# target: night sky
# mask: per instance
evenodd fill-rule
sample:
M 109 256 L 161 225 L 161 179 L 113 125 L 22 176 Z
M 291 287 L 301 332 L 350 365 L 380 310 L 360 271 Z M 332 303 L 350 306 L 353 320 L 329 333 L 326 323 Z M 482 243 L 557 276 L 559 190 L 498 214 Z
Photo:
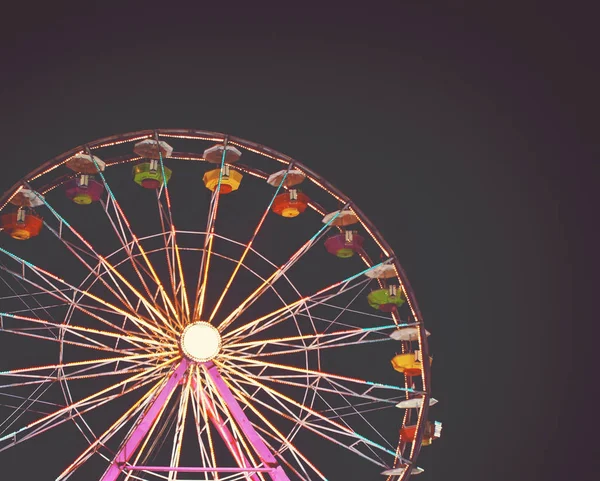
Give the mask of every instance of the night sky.
M 593 448 L 592 427 L 580 428 L 579 414 L 588 402 L 579 399 L 596 378 L 584 376 L 580 369 L 593 361 L 587 346 L 594 320 L 574 303 L 575 279 L 584 280 L 589 260 L 577 261 L 593 231 L 592 118 L 598 108 L 597 35 L 591 24 L 591 11 L 553 9 L 541 2 L 536 8 L 515 2 L 493 7 L 433 8 L 410 2 L 392 9 L 216 8 L 153 7 L 141 1 L 136 7 L 106 6 L 87 11 L 60 6 L 26 7 L 6 15 L 0 32 L 1 192 L 39 164 L 77 145 L 116 133 L 155 128 L 194 128 L 223 132 L 268 145 L 301 161 L 350 196 L 377 227 L 397 254 L 413 285 L 431 337 L 433 396 L 440 401 L 429 416 L 444 423 L 443 437 L 421 451 L 422 480 L 515 480 L 594 479 L 586 472 L 587 450 Z M 0 481 L 17 473 L 2 473 L 0 455 Z

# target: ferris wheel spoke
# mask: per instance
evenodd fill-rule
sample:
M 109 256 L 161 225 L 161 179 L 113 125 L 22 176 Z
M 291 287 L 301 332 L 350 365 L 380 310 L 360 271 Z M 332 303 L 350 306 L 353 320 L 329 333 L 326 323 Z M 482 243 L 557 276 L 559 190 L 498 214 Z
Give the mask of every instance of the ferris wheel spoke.
M 19 299 L 28 309 L 14 309 L 4 312 L 0 312 L 0 331 L 9 332 L 13 334 L 35 338 L 50 340 L 54 342 L 62 342 L 61 337 L 57 331 L 65 326 L 69 326 L 70 313 L 67 317 L 63 317 L 63 323 L 58 324 L 49 310 L 66 307 L 65 298 L 70 289 L 53 290 L 19 293 L 2 277 L 5 284 L 10 288 L 14 295 L 0 298 L 7 303 L 13 299 Z M 107 347 L 98 341 L 89 339 L 90 344 L 71 340 L 64 342 L 75 345 L 103 350 L 116 350 Z M 42 327 L 9 326 L 6 319 L 10 317 L 25 320 L 44 325 Z M 61 304 L 43 305 L 37 299 L 41 296 L 50 297 L 61 300 Z M 80 302 L 78 306 L 101 310 L 113 314 L 110 310 L 84 304 Z M 43 320 L 36 312 L 42 310 L 51 321 Z M 25 299 L 32 298 L 39 307 L 31 307 Z M 12 276 L 22 289 L 26 290 L 26 286 L 14 275 Z M 22 313 L 27 313 L 38 317 L 24 316 L 18 316 Z M 28 281 L 29 284 L 41 289 L 37 284 Z M 80 333 L 74 334 L 81 338 L 87 338 Z M 2 265 L 0 268 L 7 272 L 11 272 Z
M 219 326 L 219 330 L 223 331 L 231 323 L 246 309 L 256 301 L 265 291 L 288 271 L 312 246 L 316 244 L 321 237 L 328 231 L 336 217 L 340 214 L 341 210 L 326 223 L 308 240 L 283 264 L 276 270 L 256 289 L 230 314 L 223 320 Z
M 53 315 L 48 311 L 56 307 L 62 307 L 62 304 L 58 305 L 43 305 L 37 297 L 48 295 L 46 293 L 34 292 L 29 292 L 23 282 L 13 276 L 14 283 L 15 282 L 23 292 L 19 293 L 4 277 L 0 275 L 3 284 L 7 286 L 13 295 L 0 297 L 1 304 L 7 303 L 14 299 L 19 301 L 26 308 L 21 311 L 14 309 L 11 311 L 16 313 L 21 312 L 28 312 L 36 315 L 36 311 L 40 310 L 44 312 L 50 319 L 54 320 Z M 5 265 L 0 261 L 0 267 Z M 32 304 L 36 306 L 38 307 L 32 307 Z
M 174 432 L 172 449 L 169 467 L 175 467 L 179 466 L 182 444 L 184 435 L 191 388 L 191 380 L 192 376 L 189 370 L 185 376 L 184 384 L 181 391 Z M 171 481 L 175 480 L 177 476 L 177 472 L 169 471 L 168 480 Z
M 342 383 L 348 383 L 356 387 L 361 386 L 368 390 L 379 389 L 385 389 L 390 391 L 405 392 L 416 394 L 425 394 L 415 389 L 371 381 L 358 378 L 320 371 L 278 363 L 274 363 L 250 358 L 238 359 L 236 356 L 225 355 L 221 356 L 229 361 L 226 365 L 231 371 L 233 363 L 237 369 L 242 367 L 271 368 L 286 373 L 297 373 L 301 378 L 325 379 L 329 381 L 336 381 Z M 268 376 L 264 375 L 267 379 L 275 374 Z M 286 376 L 293 376 L 293 374 L 289 374 Z
M 352 282 L 371 270 L 384 263 L 382 263 L 369 267 L 340 281 L 334 283 L 308 296 L 303 297 L 254 320 L 246 323 L 232 330 L 222 333 L 224 338 L 235 336 L 237 338 L 242 338 L 266 329 L 277 323 L 283 322 L 288 319 L 290 313 L 296 313 L 302 310 L 307 310 L 321 302 L 325 302 L 334 297 L 348 290 Z M 365 282 L 369 282 L 369 278 L 358 283 Z M 340 288 L 332 294 L 330 291 Z M 326 294 L 326 298 L 321 298 Z M 312 301 L 312 304 L 308 304 Z
M 338 396 L 351 397 L 363 401 L 354 403 L 351 405 L 343 405 L 337 408 L 329 408 L 320 410 L 321 413 L 332 419 L 342 418 L 365 412 L 386 409 L 396 405 L 399 401 L 405 399 L 405 396 L 396 394 L 392 397 L 381 398 L 370 394 L 368 390 L 364 392 L 355 392 L 340 384 L 332 383 L 332 387 L 326 387 L 319 384 L 318 379 L 310 383 L 300 382 L 304 377 L 298 376 L 298 381 L 294 381 L 295 377 L 291 376 L 279 377 L 277 375 L 269 376 L 263 376 L 254 374 L 246 369 L 239 368 L 245 376 L 256 379 L 262 380 L 266 382 L 315 391 L 320 396 L 332 394 Z M 352 408 L 352 412 L 344 413 L 339 413 L 339 411 L 350 411 Z M 330 417 L 328 413 L 332 414 Z
M 42 406 L 48 406 L 51 408 L 64 407 L 57 403 L 42 400 L 38 398 L 35 391 L 31 396 L 24 396 L 13 394 L 0 392 L 0 398 L 8 398 L 16 402 L 21 402 L 20 406 L 11 406 L 4 404 L 1 405 L 8 408 L 13 408 L 18 410 L 22 410 L 25 412 L 33 412 L 37 414 L 42 414 L 46 415 L 51 413 L 48 412 L 36 411 L 31 411 L 27 408 L 21 407 L 26 403 L 32 403 L 29 405 L 37 405 L 41 406 L 37 409 L 42 409 Z M 0 428 L 4 427 L 4 422 L 5 422 L 11 419 L 8 417 L 0 424 Z M 42 388 L 38 385 L 38 389 Z M 50 386 L 45 387 L 49 388 Z M 36 397 L 34 398 L 34 394 Z
M 264 401 L 255 396 L 253 401 L 289 420 L 298 423 L 304 428 L 375 463 L 383 467 L 388 466 L 379 456 L 376 461 L 354 446 L 361 443 L 368 448 L 374 448 L 383 453 L 395 456 L 394 451 L 358 433 L 350 427 L 326 416 L 257 380 L 250 378 L 245 378 L 238 373 L 237 380 L 239 384 L 248 384 L 261 388 L 261 392 L 266 394 L 285 411 L 281 411 L 269 403 Z M 293 412 L 291 406 L 307 415 L 301 418 Z M 349 445 L 342 440 L 348 441 L 348 437 L 354 442 Z
M 61 340 L 61 335 L 71 334 L 81 340 L 87 341 L 88 345 L 94 345 L 104 350 L 111 350 L 110 346 L 98 340 L 97 337 L 104 338 L 117 339 L 125 342 L 137 349 L 147 349 L 151 346 L 165 348 L 165 343 L 151 338 L 141 337 L 132 333 L 128 334 L 106 331 L 69 324 L 52 322 L 44 319 L 4 312 L 0 312 L 0 330 L 17 334 L 21 331 L 34 328 L 26 327 L 31 324 L 56 335 L 56 340 Z M 5 318 L 8 318 L 23 322 L 25 326 L 7 326 Z
M 79 260 L 84 265 L 87 270 L 96 280 L 100 281 L 121 304 L 132 312 L 135 312 L 129 299 L 111 271 L 106 265 L 101 256 L 93 249 L 91 245 L 87 248 L 92 251 L 87 253 L 94 261 L 99 262 L 95 268 L 85 260 L 82 255 L 78 253 L 71 243 L 66 241 L 62 235 L 53 228 L 46 222 L 44 222 L 45 227 L 57 237 L 62 242 L 75 258 Z M 100 273 L 100 265 L 104 268 L 107 275 L 112 282 L 114 287 L 108 283 Z M 63 221 L 61 217 L 61 226 Z M 82 242 L 87 242 L 82 239 Z
M 371 448 L 370 444 L 374 443 L 363 436 L 355 433 L 353 437 L 354 441 L 351 445 L 337 438 L 345 439 L 349 434 L 327 426 L 323 426 L 310 421 L 306 418 L 300 418 L 292 412 L 286 406 L 282 404 L 284 410 L 282 411 L 277 408 L 272 404 L 259 400 L 254 401 L 269 411 L 292 422 L 296 422 L 303 429 L 316 435 L 369 461 L 382 467 L 387 466 L 384 460 L 374 451 L 370 449 L 375 458 L 359 450 L 356 446 L 362 442 L 367 448 Z M 388 455 L 393 451 L 387 451 Z
M 102 476 L 100 481 L 115 481 L 121 474 L 125 466 L 131 457 L 143 442 L 147 436 L 152 427 L 158 420 L 165 406 L 172 397 L 177 387 L 181 380 L 186 374 L 190 363 L 185 359 L 180 359 L 176 365 L 163 380 L 160 388 L 153 397 L 152 401 L 144 411 L 128 435 L 123 441 L 119 449 L 114 458 Z
M 190 316 L 185 280 L 181 263 L 180 254 L 176 238 L 176 229 L 173 221 L 171 201 L 169 190 L 167 182 L 163 182 L 160 188 L 157 192 L 157 199 L 159 210 L 159 215 L 163 232 L 163 237 L 165 241 L 165 252 L 173 294 L 173 299 L 177 302 L 178 291 L 180 294 L 179 307 L 179 317 L 177 318 L 180 327 L 184 327 L 185 322 L 182 318 L 184 314 L 188 319 Z M 159 160 L 163 180 L 166 179 L 164 163 L 162 153 L 159 148 Z M 167 254 L 167 243 L 165 233 L 170 232 L 171 256 Z M 163 196 L 166 202 L 166 213 L 161 202 Z M 154 134 L 157 145 L 159 144 L 158 135 L 155 130 Z M 175 280 L 179 274 L 179 283 Z M 164 228 L 168 225 L 169 229 Z M 177 266 L 177 271 L 174 267 Z
M 196 373 L 192 379 L 195 383 L 192 396 L 196 403 L 197 407 L 194 412 L 195 416 L 197 437 L 199 444 L 204 467 L 208 466 L 213 467 L 217 466 L 215 451 L 209 418 L 214 415 L 214 410 L 208 400 L 203 387 L 204 383 L 201 384 L 201 378 L 197 365 L 194 369 Z M 227 436 L 225 425 L 219 424 L 220 430 L 215 424 L 215 429 L 219 429 L 219 433 L 223 436 Z M 207 440 L 208 448 L 205 447 L 202 436 L 203 431 Z M 203 428 L 200 430 L 200 415 L 202 416 Z M 233 451 L 232 455 L 236 456 L 237 451 Z M 231 446 L 227 442 L 227 447 Z
M 181 252 L 175 238 L 175 230 L 173 230 L 174 241 L 175 261 L 177 265 L 177 271 L 179 274 L 179 281 L 177 285 L 176 294 L 179 292 L 182 310 L 185 315 L 185 320 L 182 320 L 182 326 L 185 321 L 189 322 L 191 319 L 191 314 L 189 302 L 188 297 L 188 291 L 187 286 L 185 281 L 185 277 L 181 257 Z
M 240 430 L 254 449 L 261 462 L 272 469 L 270 476 L 275 481 L 289 481 L 288 477 L 276 460 L 273 454 L 265 444 L 263 440 L 245 414 L 236 397 L 232 392 L 230 388 L 230 384 L 223 378 L 216 364 L 212 362 L 203 363 L 202 367 L 208 383 L 216 394 L 226 406 L 232 423 L 235 422 Z
M 90 443 L 88 447 L 56 478 L 56 481 L 60 481 L 68 479 L 73 473 L 87 461 L 102 447 L 125 426 L 131 422 L 135 416 L 139 414 L 146 407 L 162 384 L 162 380 L 158 382 L 107 429 L 103 433 Z
M 232 342 L 224 346 L 225 352 L 234 353 L 245 353 L 239 357 L 261 357 L 274 356 L 325 348 L 332 348 L 364 343 L 390 341 L 389 336 L 382 333 L 398 327 L 395 323 L 386 325 L 365 328 L 355 327 L 338 331 L 326 332 L 318 332 L 278 338 L 262 338 L 258 340 L 237 342 Z M 278 346 L 284 348 L 277 351 L 272 351 L 256 353 L 251 350 L 261 348 L 266 345 L 271 346 Z M 400 327 L 412 325 L 403 323 Z
M 0 332 L 5 332 L 21 336 L 53 342 L 85 348 L 114 353 L 117 352 L 130 352 L 112 347 L 102 347 L 96 344 L 91 344 L 70 340 L 62 339 L 56 335 L 52 335 L 45 332 L 42 334 L 25 330 L 5 329 L 0 328 Z
M 97 252 L 90 242 L 85 239 L 83 235 L 61 216 L 49 203 L 43 196 L 34 191 L 37 196 L 50 211 L 59 223 L 59 230 L 57 231 L 50 226 L 47 222 L 44 223 L 48 229 L 54 234 L 57 239 L 63 243 L 67 248 L 88 270 L 93 275 L 120 301 L 133 312 L 133 306 L 115 279 L 115 275 L 127 286 L 136 297 L 145 301 L 141 293 L 130 284 L 115 268 L 110 262 Z M 89 254 L 99 263 L 98 270 L 101 265 L 105 270 L 119 292 L 118 294 L 113 287 L 107 283 L 97 270 L 87 263 L 83 257 L 72 247 L 72 243 L 65 241 L 62 234 L 62 226 L 66 226 L 75 237 L 81 242 L 85 249 L 80 249 Z M 147 310 L 150 305 L 149 303 L 144 303 Z
M 240 387 L 236 381 L 232 380 L 229 387 L 243 405 L 257 416 L 263 424 L 251 423 L 257 430 L 266 434 L 282 444 L 282 446 L 304 461 L 310 467 L 312 471 L 320 477 L 324 481 L 328 480 L 321 472 L 291 441 L 270 421 L 264 415 L 257 407 L 253 397 L 248 394 L 245 389 Z M 276 449 L 266 441 L 263 435 L 262 439 L 272 452 L 277 453 L 281 450 Z
M 74 295 L 72 299 L 66 295 L 66 291 L 75 293 L 76 288 L 61 280 L 59 282 L 70 287 L 69 289 L 58 289 L 51 281 L 38 271 L 34 271 L 44 282 L 53 288 L 48 290 L 25 276 L 25 274 L 19 274 L 0 265 L 0 269 L 36 288 L 42 293 L 47 294 L 63 302 L 63 307 L 68 307 L 71 313 L 75 309 L 106 326 L 116 329 L 121 333 L 128 335 L 130 331 L 118 326 L 106 319 L 93 312 L 96 311 L 105 312 L 111 314 L 115 313 L 114 309 L 106 308 L 100 308 L 97 306 L 86 305 L 76 300 Z M 140 330 L 136 335 L 156 339 L 157 335 L 148 333 L 144 327 L 148 321 L 133 317 L 128 313 L 122 311 L 117 314 L 121 314 Z M 80 298 L 89 296 L 88 292 L 79 290 Z M 70 319 L 70 315 L 65 319 L 65 323 Z M 104 305 L 112 306 L 105 302 Z M 159 329 L 157 333 L 162 333 Z
M 349 287 L 350 283 L 346 282 L 342 283 L 339 290 L 324 295 L 321 293 L 311 297 L 302 299 L 303 302 L 290 304 L 294 307 L 293 311 L 288 310 L 288 312 L 282 311 L 276 316 L 269 319 L 263 319 L 264 322 L 256 323 L 254 320 L 246 325 L 250 328 L 242 338 L 245 339 L 267 330 L 292 318 L 296 321 L 296 316 L 308 316 L 312 329 L 318 331 L 314 321 L 321 321 L 324 319 L 314 315 L 311 311 L 314 307 L 321 305 L 324 301 L 329 300 L 350 290 L 363 284 L 367 285 L 371 280 L 367 279 Z M 331 325 L 332 321 L 327 319 L 327 324 Z M 339 287 L 335 285 L 330 288 Z
M 73 292 L 87 298 L 95 301 L 109 309 L 116 314 L 127 316 L 132 323 L 145 327 L 164 339 L 168 339 L 170 335 L 163 331 L 160 327 L 141 318 L 141 316 L 134 316 L 130 313 L 110 303 L 86 290 L 83 290 L 70 284 L 56 275 L 33 264 L 0 247 L 0 252 L 4 253 L 22 265 L 23 271 L 23 276 L 0 265 L 0 269 L 12 275 L 17 278 L 29 283 L 42 291 L 45 289 L 29 280 L 25 275 L 25 268 L 28 268 L 50 286 L 51 290 L 60 292 L 60 289 L 51 281 L 54 281 L 66 287 Z M 70 305 L 110 326 L 114 325 L 87 310 L 83 309 L 62 292 L 55 297 L 65 300 Z
M 211 434 L 208 433 L 209 425 L 207 409 L 203 400 L 201 397 L 203 388 L 200 383 L 200 378 L 198 373 L 197 366 L 193 367 L 194 372 L 192 378 L 191 395 L 192 409 L 197 440 L 199 449 L 201 467 L 211 466 L 211 459 L 209 453 L 213 451 Z M 208 450 L 203 439 L 204 435 L 208 441 Z
M 290 162 L 287 169 L 275 191 L 269 203 L 257 225 L 250 239 L 246 244 L 243 252 L 227 282 L 208 319 L 208 323 L 212 321 L 237 274 L 253 244 L 266 218 L 270 211 L 275 199 L 284 183 L 289 171 L 292 167 L 294 163 Z
M 164 212 L 164 208 L 161 201 L 161 188 L 157 193 L 157 203 L 161 228 L 165 257 L 172 295 L 175 302 L 175 306 L 178 313 L 177 321 L 180 321 L 181 311 L 182 305 L 178 305 L 177 298 L 176 276 L 175 265 L 175 250 L 174 246 L 176 242 L 175 237 L 175 229 L 171 222 L 171 217 Z
M 197 387 L 202 382 L 203 388 L 194 390 L 196 396 L 200 399 L 204 420 L 209 437 L 209 446 L 211 454 L 209 461 L 210 466 L 217 467 L 212 439 L 210 435 L 211 424 L 220 436 L 239 467 L 252 469 L 263 466 L 256 458 L 256 456 L 235 422 L 231 419 L 231 415 L 219 393 L 213 388 L 207 375 L 203 378 L 197 366 Z M 241 475 L 247 480 L 260 481 L 266 479 L 263 472 L 247 472 Z
M 256 427 L 258 431 L 264 434 L 265 444 L 273 451 L 276 458 L 282 462 L 286 466 L 302 481 L 311 481 L 311 477 L 308 473 L 307 468 L 311 468 L 308 464 L 304 462 L 304 459 L 300 457 L 296 451 L 289 449 L 285 446 L 278 451 L 274 447 L 267 439 L 271 439 L 276 442 L 280 442 L 280 439 L 274 434 L 263 427 L 257 424 Z M 283 456 L 286 451 L 288 452 L 295 462 L 297 464 L 295 465 Z M 323 479 L 322 475 L 319 476 Z
M 133 268 L 137 277 L 140 281 L 145 292 L 148 297 L 156 301 L 160 293 L 163 305 L 156 304 L 157 308 L 166 315 L 167 305 L 164 289 L 161 290 L 162 284 L 156 282 L 156 280 L 151 270 L 146 263 L 139 262 L 138 258 L 143 254 L 134 252 L 135 241 L 126 239 L 126 235 L 123 227 L 123 223 L 117 214 L 117 223 L 113 220 L 109 213 L 109 207 L 111 204 L 110 197 L 105 205 L 104 203 L 104 210 L 121 244 L 121 250 L 125 253 L 126 257 L 125 261 Z M 152 296 L 150 287 L 149 287 L 144 275 L 157 287 L 156 295 Z M 115 225 L 118 224 L 119 228 Z
M 142 464 L 152 455 L 160 438 L 163 437 L 167 428 L 169 423 L 167 419 L 165 419 L 165 412 L 169 403 L 165 402 L 159 412 L 155 421 L 151 426 L 148 432 L 136 453 L 133 463 L 133 465 L 140 465 L 140 459 L 143 459 Z M 133 475 L 134 471 L 132 470 L 126 470 L 124 481 L 128 481 L 130 478 L 141 479 Z M 175 409 L 174 405 L 170 413 L 166 417 L 170 418 Z M 125 437 L 129 438 L 132 434 L 131 432 Z M 107 460 L 112 463 L 113 459 Z
M 0 437 L 0 452 L 19 444 L 61 424 L 73 418 L 78 417 L 107 403 L 123 396 L 153 381 L 160 374 L 160 370 L 171 364 L 174 360 L 168 360 L 160 365 L 140 373 L 136 373 L 127 379 L 123 380 L 71 404 L 60 408 L 55 411 L 29 423 L 15 431 Z
M 307 345 L 303 343 L 283 342 L 277 339 L 269 340 L 262 340 L 252 345 L 237 349 L 229 348 L 224 348 L 224 352 L 232 355 L 236 355 L 240 359 L 244 359 L 248 358 L 257 359 L 269 357 L 276 357 L 312 351 L 318 351 L 326 349 L 333 349 L 357 345 L 363 345 L 371 343 L 386 342 L 390 341 L 390 337 L 379 337 L 369 338 L 370 331 L 363 331 L 358 329 L 348 334 L 342 334 L 340 338 L 330 339 L 322 343 L 317 340 L 316 343 Z M 280 349 L 270 349 L 274 346 L 278 346 Z M 269 346 L 269 350 L 265 351 L 265 346 Z M 306 336 L 307 341 L 312 336 Z M 301 339 L 305 336 L 297 336 Z
M 237 425 L 233 422 L 232 417 L 225 403 L 217 390 L 213 388 L 205 372 L 206 379 L 202 379 L 199 369 L 196 367 L 197 372 L 196 377 L 196 386 L 200 386 L 200 380 L 204 388 L 200 389 L 196 388 L 194 391 L 201 401 L 205 415 L 206 421 L 210 421 L 224 442 L 240 468 L 255 468 L 260 466 L 255 455 Z M 246 473 L 246 479 L 254 481 L 264 480 L 264 474 L 260 472 Z M 229 424 L 230 428 L 226 425 Z
M 109 209 L 109 205 L 112 205 L 113 211 L 122 230 L 123 238 L 117 235 L 123 247 L 129 258 L 134 269 L 148 296 L 150 296 L 150 291 L 145 280 L 141 274 L 140 269 L 133 253 L 133 249 L 128 247 L 129 242 L 126 238 L 126 231 L 128 232 L 132 242 L 137 248 L 143 259 L 152 279 L 161 291 L 161 298 L 167 309 L 171 311 L 173 315 L 177 315 L 175 308 L 165 290 L 155 270 L 139 240 L 133 230 L 129 221 L 117 200 L 102 171 L 98 168 L 98 173 L 108 194 L 110 201 L 105 204 L 105 213 L 110 219 Z M 165 324 L 169 324 L 169 322 L 165 317 L 160 316 Z M 89 156 L 93 159 L 90 149 L 86 147 Z M 124 225 L 127 229 L 122 229 Z
M 219 177 L 217 184 L 212 194 L 209 208 L 209 212 L 205 232 L 205 238 L 200 267 L 196 293 L 194 304 L 194 317 L 199 319 L 202 315 L 205 293 L 207 285 L 211 254 L 213 241 L 215 236 L 215 225 L 218 211 L 221 188 L 226 155 L 227 155 L 228 137 L 223 138 L 223 152 L 221 157 Z
M 189 305 L 187 297 L 187 291 L 179 247 L 177 243 L 177 232 L 172 222 L 168 227 L 165 218 L 167 216 L 160 201 L 160 193 L 157 193 L 157 198 L 159 209 L 162 234 L 164 245 L 164 251 L 171 288 L 175 306 L 178 312 L 175 321 L 180 328 L 184 327 L 186 321 L 190 316 Z M 169 214 L 168 219 L 172 218 Z
M 45 387 L 43 384 L 38 385 L 28 396 L 20 396 L 12 394 L 0 392 L 0 396 L 8 397 L 12 400 L 20 399 L 22 402 L 17 406 L 2 405 L 13 410 L 0 424 L 0 435 L 2 435 L 18 423 L 19 419 L 27 413 L 46 415 L 50 413 L 47 411 L 39 411 L 39 409 L 50 406 L 50 410 L 63 407 L 56 403 L 48 402 L 41 399 L 52 386 L 49 382 Z
M 163 353 L 139 354 L 122 356 L 103 359 L 98 359 L 46 365 L 24 368 L 19 368 L 0 372 L 0 376 L 33 379 L 51 380 L 55 381 L 60 380 L 69 380 L 73 377 L 80 377 L 84 372 L 90 377 L 102 374 L 93 372 L 94 369 L 101 369 L 113 364 L 122 363 L 129 364 L 133 367 L 149 367 L 149 363 L 155 360 L 150 366 L 156 366 L 156 360 L 172 354 L 177 351 Z M 129 368 L 123 368 L 104 373 L 107 374 L 119 374 Z M 60 371 L 55 377 L 44 371 Z

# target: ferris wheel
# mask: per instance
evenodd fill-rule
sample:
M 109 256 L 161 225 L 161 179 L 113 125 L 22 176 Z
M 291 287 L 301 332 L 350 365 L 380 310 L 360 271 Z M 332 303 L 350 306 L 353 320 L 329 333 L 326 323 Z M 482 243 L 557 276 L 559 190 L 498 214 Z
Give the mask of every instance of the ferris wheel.
M 429 420 L 431 357 L 420 309 L 398 258 L 369 219 L 348 197 L 299 161 L 263 145 L 219 133 L 196 130 L 159 129 L 134 132 L 100 139 L 59 155 L 23 177 L 0 200 L 0 461 L 16 450 L 55 446 L 67 462 L 47 479 L 147 480 L 238 480 L 265 481 L 359 479 L 405 480 L 423 471 L 415 464 L 421 448 L 441 436 L 441 423 Z

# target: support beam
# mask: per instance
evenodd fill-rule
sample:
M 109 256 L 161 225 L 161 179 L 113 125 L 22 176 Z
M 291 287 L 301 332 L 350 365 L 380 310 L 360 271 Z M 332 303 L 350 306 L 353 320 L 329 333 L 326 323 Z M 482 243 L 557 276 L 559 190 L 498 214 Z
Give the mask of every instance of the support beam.
M 165 384 L 152 401 L 149 406 L 139 419 L 137 424 L 126 440 L 125 440 L 116 456 L 111 464 L 100 479 L 100 481 L 116 481 L 119 476 L 124 469 L 126 464 L 144 439 L 155 422 L 165 403 L 167 403 L 177 386 L 181 381 L 188 367 L 188 361 L 184 358 L 177 367 L 170 375 Z
M 199 392 L 195 378 L 192 378 L 192 384 L 193 392 L 198 394 L 201 398 L 200 402 L 205 406 L 208 416 L 210 420 L 226 445 L 234 458 L 244 468 L 242 472 L 247 472 L 252 473 L 249 478 L 253 481 L 260 481 L 260 478 L 255 473 L 263 471 L 269 472 L 273 470 L 270 468 L 259 469 L 253 468 L 250 462 L 241 449 L 238 449 L 238 444 L 232 433 L 222 419 L 212 402 L 204 392 Z
M 247 439 L 254 448 L 264 465 L 274 470 L 268 474 L 273 481 L 290 481 L 288 477 L 283 470 L 271 452 L 248 419 L 240 405 L 222 377 L 214 363 L 211 361 L 202 364 L 217 391 L 225 402 L 229 411 L 236 423 Z
M 240 473 L 263 472 L 271 472 L 273 468 L 255 468 L 251 467 L 247 468 L 233 467 L 179 467 L 157 466 L 126 466 L 124 470 L 138 471 L 161 472 L 175 472 L 196 473 L 194 472 L 203 473 L 215 472 L 222 473 Z

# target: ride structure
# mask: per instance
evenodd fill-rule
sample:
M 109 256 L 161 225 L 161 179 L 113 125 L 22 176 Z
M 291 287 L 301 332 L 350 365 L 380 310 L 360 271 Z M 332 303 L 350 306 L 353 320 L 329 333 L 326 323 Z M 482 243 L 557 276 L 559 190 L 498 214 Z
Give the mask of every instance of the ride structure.
M 35 438 L 51 440 L 53 432 L 71 428 L 78 442 L 63 440 L 61 452 L 71 458 L 54 476 L 57 481 L 88 478 L 103 481 L 201 479 L 272 481 L 331 479 L 350 473 L 357 479 L 405 480 L 424 471 L 415 464 L 421 448 L 441 436 L 441 423 L 429 420 L 428 410 L 437 401 L 431 397 L 431 359 L 423 320 L 413 291 L 395 253 L 355 203 L 304 164 L 268 147 L 225 134 L 197 130 L 157 129 L 114 135 L 75 148 L 41 165 L 9 189 L 0 200 L 0 230 L 0 349 L 9 353 L 0 373 L 0 453 Z M 48 362 L 31 365 L 31 349 Z M 28 349 L 10 347 L 8 337 Z

